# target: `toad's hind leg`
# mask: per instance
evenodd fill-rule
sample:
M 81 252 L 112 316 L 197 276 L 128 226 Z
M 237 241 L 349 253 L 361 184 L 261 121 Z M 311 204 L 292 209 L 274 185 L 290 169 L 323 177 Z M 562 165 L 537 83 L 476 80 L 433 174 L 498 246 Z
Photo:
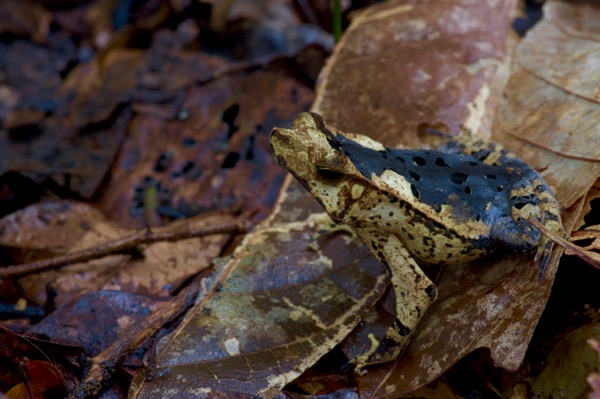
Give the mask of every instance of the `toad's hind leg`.
M 440 150 L 451 153 L 460 153 L 474 156 L 487 165 L 504 167 L 511 174 L 510 191 L 510 204 L 512 223 L 505 223 L 501 220 L 495 225 L 496 237 L 510 247 L 518 251 L 525 245 L 531 246 L 537 245 L 537 251 L 533 263 L 540 268 L 539 275 L 541 279 L 549 262 L 554 242 L 544 235 L 540 235 L 527 221 L 528 217 L 533 217 L 551 232 L 566 239 L 566 235 L 560 217 L 560 207 L 552 192 L 539 173 L 529 166 L 516 155 L 497 143 L 484 141 L 468 136 L 461 136 L 441 146 Z M 516 234 L 514 227 L 516 225 L 521 234 Z
M 528 167 L 526 169 L 516 168 L 511 175 L 511 183 L 510 198 L 512 219 L 525 231 L 537 231 L 527 221 L 528 217 L 533 217 L 549 231 L 563 238 L 567 236 L 561 221 L 560 212 L 560 205 L 543 179 L 535 170 Z M 534 260 L 534 264 L 539 267 L 539 278 L 542 279 L 546 268 L 550 260 L 554 242 L 547 236 L 540 234 L 537 250 Z
M 424 273 L 397 237 L 390 234 L 385 243 L 365 242 L 372 253 L 387 266 L 390 272 L 392 284 L 396 297 L 396 317 L 394 321 L 389 327 L 384 338 L 380 341 L 374 343 L 369 351 L 352 359 L 347 366 L 354 366 L 357 373 L 362 373 L 365 366 L 383 363 L 395 360 L 402 354 L 421 319 L 428 308 L 437 296 L 437 290 L 435 286 Z

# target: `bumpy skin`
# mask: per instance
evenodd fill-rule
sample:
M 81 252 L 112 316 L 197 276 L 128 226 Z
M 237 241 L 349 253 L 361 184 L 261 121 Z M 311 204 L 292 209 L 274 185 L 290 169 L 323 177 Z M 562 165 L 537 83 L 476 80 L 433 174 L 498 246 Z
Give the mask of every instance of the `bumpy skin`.
M 397 299 L 395 320 L 376 347 L 350 361 L 360 371 L 364 366 L 394 360 L 401 354 L 424 313 L 437 296 L 436 287 L 418 266 L 420 262 L 440 265 L 467 261 L 487 254 L 501 244 L 517 252 L 531 252 L 537 248 L 536 261 L 542 271 L 548 262 L 552 244 L 525 220 L 531 215 L 552 231 L 562 234 L 559 206 L 548 187 L 538 173 L 499 145 L 466 139 L 450 142 L 441 151 L 392 149 L 358 134 L 344 134 L 329 126 L 316 114 L 302 113 L 296 118 L 291 129 L 275 128 L 271 134 L 271 144 L 278 163 L 293 174 L 312 194 L 336 223 L 348 225 L 378 259 L 388 267 Z

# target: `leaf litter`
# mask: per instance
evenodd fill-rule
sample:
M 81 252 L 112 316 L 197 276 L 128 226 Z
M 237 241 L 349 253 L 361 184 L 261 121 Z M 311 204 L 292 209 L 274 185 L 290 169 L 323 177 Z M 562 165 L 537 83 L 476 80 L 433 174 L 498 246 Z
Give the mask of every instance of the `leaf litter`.
M 10 117 L 8 149 L 26 160 L 29 153 L 13 139 L 34 127 L 35 135 L 19 137 L 44 143 L 47 152 L 33 155 L 45 163 L 53 147 L 61 149 L 49 158 L 57 166 L 48 174 L 46 163 L 29 170 L 19 158 L 0 166 L 89 198 L 102 184 L 103 194 L 94 201 L 107 215 L 126 226 L 143 226 L 144 189 L 152 187 L 161 195 L 155 218 L 160 225 L 173 216 L 187 216 L 244 199 L 245 209 L 260 208 L 259 219 L 267 214 L 282 176 L 270 161 L 266 138 L 270 126 L 287 126 L 293 115 L 310 104 L 311 92 L 270 71 L 244 73 L 245 65 L 187 51 L 197 34 L 192 24 L 181 24 L 175 35 L 165 30 L 150 52 L 119 48 L 117 40 L 132 40 L 128 33 L 107 32 L 115 41 L 104 48 L 102 57 L 77 67 L 55 86 L 67 101 L 37 103 L 30 110 L 21 102 L 20 89 L 5 85 L 0 87 L 1 113 Z M 538 169 L 554 187 L 566 213 L 568 228 L 584 226 L 598 175 L 596 146 L 585 145 L 598 137 L 597 127 L 585 122 L 598 120 L 596 91 L 556 48 L 574 49 L 578 59 L 593 75 L 597 12 L 588 2 L 550 2 L 545 9 L 547 17 L 519 44 L 513 59 L 507 47 L 513 2 L 479 3 L 475 9 L 458 2 L 437 8 L 426 2 L 403 3 L 389 2 L 359 14 L 324 71 L 314 107 L 330 123 L 348 131 L 366 133 L 389 144 L 422 147 L 430 140 L 421 133 L 431 127 L 453 134 L 466 132 L 500 141 Z M 320 208 L 287 178 L 272 215 L 241 243 L 232 258 L 221 262 L 213 275 L 206 279 L 197 302 L 176 330 L 157 344 L 152 367 L 137 374 L 131 395 L 147 397 L 170 388 L 191 397 L 261 393 L 273 396 L 342 340 L 362 319 L 373 321 L 375 330 L 385 324 L 390 312 L 379 306 L 381 318 L 368 312 L 385 293 L 386 274 L 359 244 L 345 233 L 323 234 L 325 221 L 314 219 Z M 502 253 L 502 257 L 442 272 L 439 282 L 441 297 L 423 324 L 408 352 L 397 364 L 380 366 L 357 380 L 360 397 L 395 397 L 430 382 L 475 348 L 488 347 L 495 365 L 511 370 L 518 369 L 551 289 L 556 265 L 540 285 L 528 259 Z M 166 295 L 199 270 L 190 269 L 174 278 L 168 268 L 144 283 L 144 274 L 160 265 L 169 266 L 169 254 L 182 254 L 191 247 L 183 244 L 180 250 L 167 246 L 152 254 L 147 247 L 139 268 L 114 279 L 115 272 L 140 260 L 119 255 L 104 265 L 74 265 L 70 274 L 30 276 L 20 279 L 28 297 L 43 305 L 46 301 L 46 283 L 59 288 L 58 306 L 81 301 L 110 289 Z M 18 258 L 68 251 L 83 243 L 77 235 L 122 235 L 125 229 L 73 203 L 58 203 L 62 210 L 37 206 L 27 209 L 44 225 L 23 245 L 4 233 L 3 246 Z M 71 154 L 91 154 L 98 164 L 65 163 Z M 441 383 L 418 391 L 430 395 L 449 393 L 451 386 Z M 62 51 L 59 56 L 66 60 L 53 76 L 68 72 L 75 53 Z M 96 154 L 97 139 L 109 131 L 114 144 Z M 14 226 L 16 232 L 28 232 L 22 220 L 5 221 L 3 226 Z M 350 354 L 363 344 L 351 338 L 343 346 Z M 133 60 L 131 74 L 119 75 L 124 60 Z M 60 229 L 60 223 L 83 219 L 79 227 Z M 263 109 L 252 107 L 258 92 L 264 94 Z M 174 264 L 197 263 L 193 253 Z M 66 13 L 57 11 L 54 18 L 64 26 Z M 72 230 L 73 236 L 54 241 L 54 236 Z M 213 248 L 217 254 L 225 251 L 227 240 Z M 210 65 L 204 73 L 193 69 L 195 64 Z M 160 7 L 145 15 L 163 17 Z M 35 41 L 57 40 L 38 33 Z M 92 90 L 105 79 L 104 92 Z M 550 63 L 557 68 L 553 73 L 543 66 Z M 516 393 L 523 386 L 503 387 Z M 97 29 L 96 44 L 104 40 Z M 204 253 L 206 262 L 217 255 Z M 361 335 L 371 327 L 361 324 Z M 143 379 L 154 372 L 154 381 Z

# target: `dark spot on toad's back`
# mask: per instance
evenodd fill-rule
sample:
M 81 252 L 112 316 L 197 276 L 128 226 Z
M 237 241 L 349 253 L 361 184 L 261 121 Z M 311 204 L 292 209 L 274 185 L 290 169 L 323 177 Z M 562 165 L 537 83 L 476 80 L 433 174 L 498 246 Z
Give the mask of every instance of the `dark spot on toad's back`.
M 426 159 L 420 156 L 414 156 L 413 159 L 413 163 L 416 165 L 421 166 L 425 166 L 426 164 Z
M 448 165 L 444 159 L 440 157 L 437 157 L 435 161 L 435 165 L 441 167 L 448 167 L 451 165 Z
M 450 176 L 450 181 L 455 184 L 459 185 L 464 183 L 468 178 L 469 176 L 466 174 L 459 172 L 453 172 Z
M 421 177 L 420 175 L 413 171 L 409 171 L 409 175 L 416 181 L 418 181 L 422 178 Z

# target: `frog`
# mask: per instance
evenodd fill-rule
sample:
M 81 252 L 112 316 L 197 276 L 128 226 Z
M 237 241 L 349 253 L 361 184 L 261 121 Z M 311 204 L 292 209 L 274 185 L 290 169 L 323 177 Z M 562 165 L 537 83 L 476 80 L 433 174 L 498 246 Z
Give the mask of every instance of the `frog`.
M 336 224 L 350 229 L 388 270 L 396 300 L 395 317 L 382 339 L 373 339 L 370 349 L 350 360 L 344 369 L 353 368 L 359 374 L 365 373 L 368 366 L 390 362 L 401 356 L 425 313 L 437 297 L 437 287 L 420 266 L 429 265 L 443 266 L 463 263 L 486 256 L 500 247 L 506 247 L 517 253 L 535 252 L 534 262 L 541 277 L 550 259 L 554 243 L 526 220 L 532 217 L 550 231 L 564 236 L 559 205 L 551 190 L 540 174 L 511 152 L 499 144 L 466 136 L 448 141 L 436 150 L 390 148 L 362 134 L 345 133 L 327 124 L 317 113 L 299 113 L 290 128 L 274 128 L 270 135 L 270 143 L 277 163 L 292 174 L 310 193 Z

